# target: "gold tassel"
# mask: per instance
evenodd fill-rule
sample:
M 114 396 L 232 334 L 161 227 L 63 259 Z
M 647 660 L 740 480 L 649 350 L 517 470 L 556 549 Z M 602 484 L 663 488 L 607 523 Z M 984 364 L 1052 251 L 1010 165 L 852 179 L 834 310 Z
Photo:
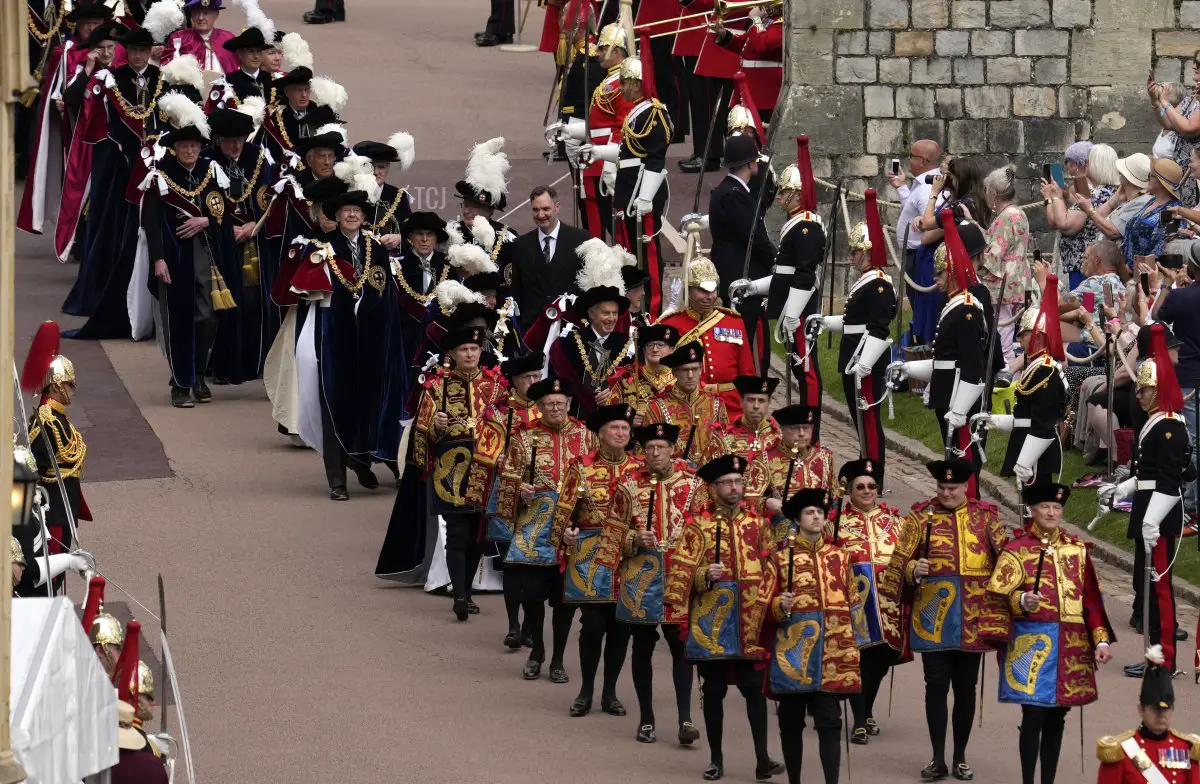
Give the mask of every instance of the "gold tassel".
M 568 54 L 567 39 L 566 31 L 560 31 L 558 42 L 555 52 L 555 64 L 559 67 L 564 67 L 567 63 Z
M 214 263 L 210 268 L 212 279 L 211 297 L 213 310 L 218 311 L 236 308 L 236 303 L 222 276 Z
M 23 91 L 20 96 L 19 100 L 22 105 L 27 108 L 31 108 L 36 105 L 41 89 L 37 86 L 32 86 Z
M 243 277 L 242 282 L 245 287 L 260 286 L 260 261 L 256 243 L 253 239 L 244 246 L 242 270 Z

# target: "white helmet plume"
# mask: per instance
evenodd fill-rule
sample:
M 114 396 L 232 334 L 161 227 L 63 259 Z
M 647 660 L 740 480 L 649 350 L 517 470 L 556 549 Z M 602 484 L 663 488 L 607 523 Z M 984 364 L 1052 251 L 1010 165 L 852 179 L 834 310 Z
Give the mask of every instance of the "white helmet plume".
M 495 137 L 485 142 L 479 143 L 473 147 L 468 160 L 464 179 L 470 185 L 478 190 L 485 191 L 496 198 L 507 194 L 507 182 L 505 178 L 511 167 L 507 154 L 501 151 L 506 140 L 502 137 Z
M 269 44 L 273 43 L 276 31 L 275 23 L 261 10 L 258 0 L 233 0 L 233 5 L 240 8 L 245 12 L 247 27 L 256 27 L 261 31 L 265 40 Z
M 210 127 L 202 109 L 185 96 L 178 93 L 167 93 L 160 97 L 157 104 L 161 113 L 174 128 L 178 129 L 193 125 L 197 128 L 206 139 L 210 137 Z
M 491 259 L 489 254 L 482 248 L 472 243 L 465 243 L 452 246 L 447 250 L 448 262 L 462 273 L 464 277 L 482 273 L 498 272 L 498 266 Z
M 165 43 L 167 37 L 173 32 L 183 27 L 186 22 L 186 18 L 179 3 L 174 0 L 160 0 L 151 5 L 147 11 L 143 21 L 142 27 L 151 33 L 156 43 Z
M 259 96 L 250 96 L 242 100 L 237 110 L 251 117 L 255 127 L 256 128 L 260 127 L 265 117 L 265 100 Z
M 580 290 L 584 291 L 603 286 L 616 288 L 623 297 L 625 293 L 624 282 L 621 273 L 623 261 L 620 255 L 598 238 L 592 238 L 580 244 L 576 251 L 577 255 L 583 260 L 583 266 L 575 279 Z
M 168 85 L 190 85 L 198 91 L 203 91 L 204 85 L 203 73 L 196 57 L 190 54 L 185 54 L 174 58 L 166 65 L 162 67 L 161 74 Z
M 480 246 L 490 253 L 494 249 L 494 245 L 496 241 L 496 230 L 487 218 L 478 214 L 473 220 L 470 227 L 473 239 L 477 241 Z
M 341 161 L 334 164 L 334 175 L 344 182 L 349 188 L 354 189 L 357 175 L 369 175 L 374 178 L 372 159 L 351 152 Z

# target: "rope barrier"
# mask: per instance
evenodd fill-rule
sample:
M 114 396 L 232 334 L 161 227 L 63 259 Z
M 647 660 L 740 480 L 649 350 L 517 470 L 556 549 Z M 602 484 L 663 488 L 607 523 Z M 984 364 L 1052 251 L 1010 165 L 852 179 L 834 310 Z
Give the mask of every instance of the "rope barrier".
M 847 198 L 857 201 L 865 201 L 865 194 L 847 190 L 843 190 L 843 195 Z M 1027 211 L 1034 208 L 1045 205 L 1045 201 L 1040 199 L 1037 201 L 1022 205 L 1015 205 L 1019 209 L 1023 211 Z M 899 202 L 889 201 L 880 198 L 876 201 L 882 207 L 887 207 L 899 209 L 903 205 Z M 836 184 L 814 176 L 814 182 L 827 188 L 832 189 L 836 189 Z

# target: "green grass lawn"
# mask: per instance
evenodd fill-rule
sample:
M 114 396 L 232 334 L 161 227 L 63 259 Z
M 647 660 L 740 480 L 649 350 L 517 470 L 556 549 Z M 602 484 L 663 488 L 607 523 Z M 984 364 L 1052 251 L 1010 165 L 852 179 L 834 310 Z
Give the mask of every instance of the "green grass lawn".
M 906 392 L 894 396 L 895 419 L 887 419 L 886 404 L 880 405 L 885 429 L 921 442 L 938 456 L 943 453 L 943 439 L 933 412 L 924 406 L 919 396 Z M 818 357 L 825 393 L 844 404 L 845 398 L 836 365 L 842 335 L 834 334 L 832 348 L 828 347 L 829 336 L 824 334 L 819 338 Z M 1129 514 L 1115 512 L 1107 515 L 1090 534 L 1130 552 L 1133 543 L 1125 537 Z M 1096 491 L 1092 489 L 1074 489 L 1065 510 L 1066 519 L 1083 529 L 1095 515 Z M 1193 539 L 1186 539 L 1175 565 L 1176 575 L 1194 585 L 1200 585 L 1200 553 Z M 988 459 L 984 469 L 998 476 L 1008 443 L 1009 433 L 994 431 L 988 435 L 985 451 Z M 1064 484 L 1070 484 L 1085 473 L 1096 470 L 1087 466 L 1081 452 L 1071 450 L 1064 453 L 1064 465 L 1061 477 Z M 783 357 L 783 347 L 774 342 L 773 351 Z M 1004 481 L 1016 482 L 1011 478 Z

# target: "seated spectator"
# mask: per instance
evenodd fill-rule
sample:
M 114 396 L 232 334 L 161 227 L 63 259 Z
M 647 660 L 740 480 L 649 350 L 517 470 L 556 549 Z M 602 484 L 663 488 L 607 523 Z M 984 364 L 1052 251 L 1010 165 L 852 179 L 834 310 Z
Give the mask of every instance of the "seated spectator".
M 1119 186 L 1110 199 L 1099 207 L 1093 207 L 1089 200 L 1074 192 L 1068 194 L 1072 204 L 1082 209 L 1085 215 L 1106 238 L 1119 241 L 1123 239 L 1127 221 L 1153 198 L 1144 193 L 1148 186 L 1151 164 L 1150 158 L 1143 153 L 1136 153 L 1126 158 L 1118 159 L 1115 164 L 1119 179 Z
M 1000 324 L 998 335 L 1005 359 L 1010 360 L 1015 357 L 1014 343 L 1015 317 L 1024 304 L 1026 294 L 1032 287 L 1032 279 L 1029 263 L 1026 258 L 1030 236 L 1028 220 L 1024 212 L 1015 205 L 1014 168 L 1004 167 L 991 172 L 985 179 L 985 196 L 988 208 L 994 217 L 986 233 L 986 248 L 979 258 L 978 269 L 981 281 L 987 286 Z
M 1069 289 L 1075 289 L 1085 276 L 1081 269 L 1085 249 L 1100 237 L 1100 230 L 1088 217 L 1079 205 L 1066 203 L 1062 189 L 1053 181 L 1042 180 L 1041 193 L 1046 202 L 1046 214 L 1049 227 L 1059 232 L 1058 251 L 1063 270 L 1069 273 Z M 1093 209 L 1097 209 L 1111 198 L 1119 182 L 1119 175 L 1115 166 L 1117 158 L 1115 150 L 1110 145 L 1076 142 L 1066 149 L 1066 170 L 1072 181 L 1069 191 L 1087 197 Z
M 1116 315 L 1115 311 L 1105 316 L 1102 312 L 1106 286 L 1110 287 L 1116 311 L 1121 310 L 1125 296 L 1125 283 L 1131 276 L 1120 247 L 1110 240 L 1100 240 L 1088 247 L 1084 255 L 1081 272 L 1085 276 L 1078 285 L 1060 298 L 1059 307 L 1061 318 L 1075 326 L 1082 326 L 1080 315 L 1085 300 L 1092 299 L 1090 314 L 1095 322 L 1101 322 Z M 1080 332 L 1077 339 L 1091 345 L 1093 351 L 1095 346 L 1087 332 Z M 1072 342 L 1077 338 L 1074 330 L 1068 328 L 1064 333 L 1064 339 Z
M 1200 140 L 1200 98 L 1197 92 L 1200 88 L 1200 71 L 1197 65 L 1200 61 L 1200 50 L 1192 58 L 1195 88 L 1178 102 L 1172 102 L 1165 85 L 1156 85 L 1151 77 L 1147 87 L 1152 105 L 1156 111 L 1156 119 L 1163 128 L 1176 132 L 1173 159 L 1185 175 L 1192 149 Z M 1197 207 L 1197 185 L 1194 179 L 1188 177 L 1180 182 L 1180 192 L 1175 195 L 1187 207 Z
M 1166 224 L 1170 222 L 1170 212 L 1164 217 L 1164 210 L 1177 204 L 1183 176 L 1181 168 L 1174 161 L 1159 159 L 1152 162 L 1147 192 L 1152 198 L 1130 217 L 1125 228 L 1122 247 L 1128 265 L 1133 266 L 1137 256 L 1159 256 L 1167 239 Z

